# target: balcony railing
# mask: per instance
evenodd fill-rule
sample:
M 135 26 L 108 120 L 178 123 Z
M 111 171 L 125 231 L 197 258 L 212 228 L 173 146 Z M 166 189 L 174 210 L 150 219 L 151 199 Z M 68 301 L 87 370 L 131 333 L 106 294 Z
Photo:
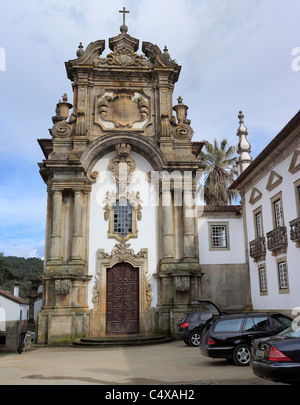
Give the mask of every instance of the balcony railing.
M 286 227 L 279 227 L 271 231 L 266 234 L 267 238 L 267 248 L 271 251 L 273 255 L 277 255 L 277 254 L 286 252 L 287 244 L 288 244 L 287 231 Z
M 256 262 L 260 261 L 265 259 L 266 249 L 265 241 L 265 237 L 260 237 L 254 240 L 249 243 L 250 251 L 249 253 L 250 255 L 254 260 Z
M 297 247 L 300 247 L 300 217 L 290 221 L 290 237 L 293 242 L 295 242 Z

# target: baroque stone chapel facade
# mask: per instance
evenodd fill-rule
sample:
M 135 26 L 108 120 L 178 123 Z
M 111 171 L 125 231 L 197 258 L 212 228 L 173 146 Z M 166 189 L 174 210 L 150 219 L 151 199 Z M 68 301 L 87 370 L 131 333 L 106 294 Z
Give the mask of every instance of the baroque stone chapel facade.
M 73 87 L 73 103 L 68 102 L 66 94 L 58 104 L 50 133 L 52 138 L 38 140 L 46 158 L 39 164 L 41 175 L 47 185 L 48 198 L 42 308 L 37 317 L 37 344 L 62 344 L 84 336 L 91 337 L 133 334 L 174 333 L 177 322 L 184 312 L 193 307 L 193 302 L 201 297 L 201 271 L 199 261 L 196 185 L 197 177 L 202 170 L 196 158 L 204 142 L 192 142 L 193 131 L 187 118 L 187 107 L 179 96 L 177 105 L 173 106 L 172 100 L 174 85 L 178 80 L 181 68 L 170 56 L 165 48 L 163 52 L 155 45 L 148 42 L 142 44 L 143 55 L 138 54 L 139 41 L 129 35 L 124 20 L 118 36 L 109 39 L 110 52 L 104 57 L 105 41 L 98 40 L 89 44 L 85 51 L 80 43 L 76 59 L 66 61 L 66 70 Z

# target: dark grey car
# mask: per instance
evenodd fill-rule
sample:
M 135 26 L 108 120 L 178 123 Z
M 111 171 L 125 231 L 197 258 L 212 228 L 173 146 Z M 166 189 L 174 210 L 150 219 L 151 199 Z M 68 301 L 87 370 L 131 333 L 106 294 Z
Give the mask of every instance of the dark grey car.
M 177 325 L 178 328 L 177 337 L 183 340 L 186 344 L 191 346 L 198 347 L 200 342 L 201 333 L 204 326 L 208 319 L 212 318 L 214 316 L 221 316 L 222 314 L 218 307 L 212 302 L 208 300 L 204 299 L 201 299 L 193 302 L 193 304 L 197 306 L 197 310 L 193 312 L 185 314 L 185 315 Z

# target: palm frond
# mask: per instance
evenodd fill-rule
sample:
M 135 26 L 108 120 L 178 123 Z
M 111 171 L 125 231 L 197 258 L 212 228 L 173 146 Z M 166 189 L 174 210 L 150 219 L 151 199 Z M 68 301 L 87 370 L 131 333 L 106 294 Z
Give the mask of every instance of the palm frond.
M 227 139 L 221 139 L 220 146 L 215 138 L 212 144 L 207 141 L 205 142 L 204 151 L 201 151 L 199 158 L 204 167 L 204 199 L 207 205 L 229 205 L 233 199 L 237 197 L 237 192 L 233 190 L 228 190 L 237 175 L 237 167 L 236 163 L 237 159 L 234 155 L 235 151 L 235 147 L 229 145 Z

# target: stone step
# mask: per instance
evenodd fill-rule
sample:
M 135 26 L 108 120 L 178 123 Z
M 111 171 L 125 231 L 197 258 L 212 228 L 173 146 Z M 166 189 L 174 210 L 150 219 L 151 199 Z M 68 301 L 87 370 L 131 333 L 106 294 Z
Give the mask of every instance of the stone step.
M 73 342 L 72 347 L 114 347 L 129 346 L 148 345 L 153 344 L 164 343 L 172 341 L 172 338 L 161 335 L 154 335 L 118 335 L 114 336 L 92 337 L 86 337 L 75 339 Z

